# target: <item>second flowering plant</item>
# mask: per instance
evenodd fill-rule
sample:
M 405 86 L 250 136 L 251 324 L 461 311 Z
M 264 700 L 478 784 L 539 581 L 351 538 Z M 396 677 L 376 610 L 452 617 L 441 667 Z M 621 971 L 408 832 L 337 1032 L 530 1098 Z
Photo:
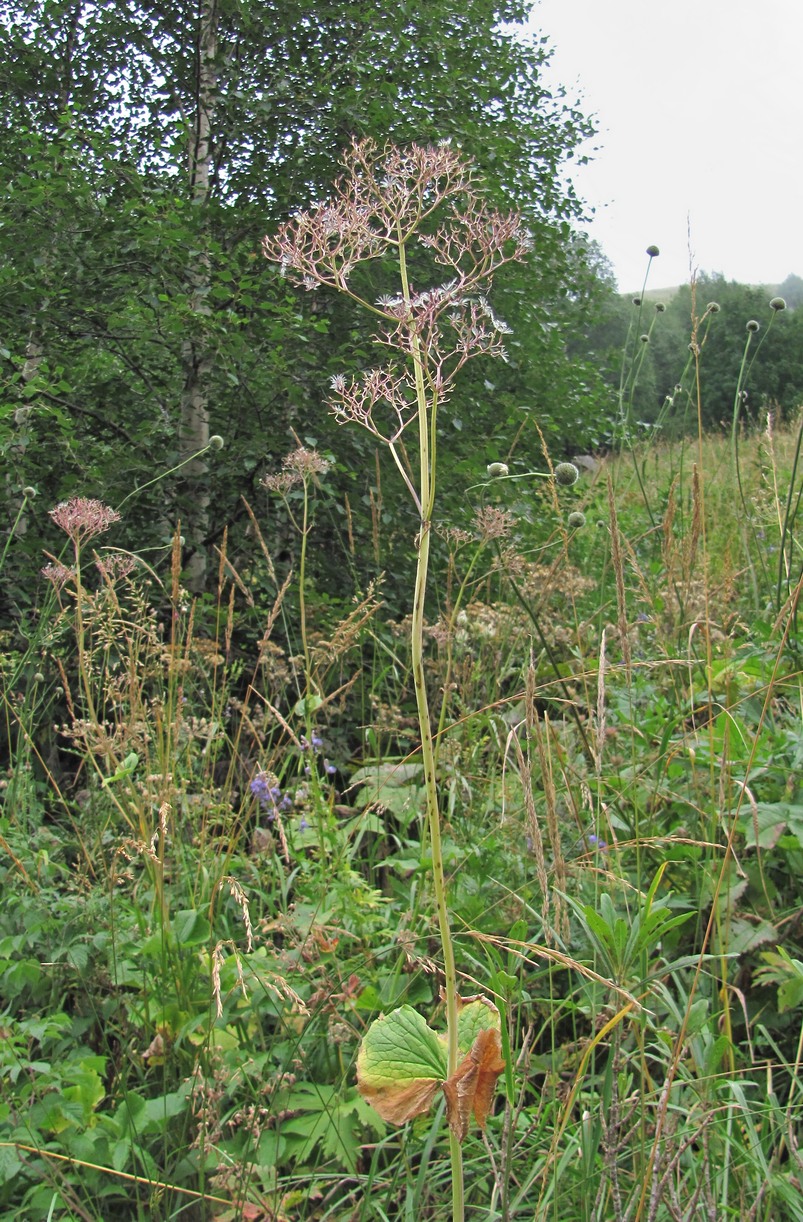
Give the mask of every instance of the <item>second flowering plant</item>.
M 376 320 L 375 343 L 389 353 L 385 361 L 355 378 L 333 377 L 331 407 L 340 423 L 357 422 L 388 448 L 419 515 L 416 576 L 411 621 L 411 649 L 426 794 L 426 816 L 431 848 L 433 887 L 442 954 L 447 1031 L 445 1041 L 409 1006 L 378 1019 L 366 1033 L 358 1059 L 358 1087 L 385 1119 L 399 1124 L 427 1110 L 439 1088 L 445 1095 L 450 1131 L 453 1219 L 465 1217 L 461 1144 L 472 1115 L 484 1127 L 497 1078 L 503 1069 L 499 1016 L 490 1000 L 459 997 L 444 870 L 433 736 L 424 675 L 424 613 L 436 492 L 438 413 L 451 396 L 457 374 L 470 358 L 481 355 L 505 358 L 504 340 L 509 328 L 494 312 L 487 298 L 495 272 L 506 262 L 524 257 L 531 242 L 517 215 L 500 213 L 486 203 L 473 164 L 450 145 L 380 148 L 368 139 L 353 144 L 344 158 L 344 172 L 327 201 L 295 216 L 264 242 L 265 255 L 306 288 L 329 287 L 362 305 Z M 390 259 L 395 263 L 396 290 L 370 300 L 361 288 L 371 277 L 353 275 L 358 267 Z M 427 282 L 416 283 L 410 269 L 426 268 Z

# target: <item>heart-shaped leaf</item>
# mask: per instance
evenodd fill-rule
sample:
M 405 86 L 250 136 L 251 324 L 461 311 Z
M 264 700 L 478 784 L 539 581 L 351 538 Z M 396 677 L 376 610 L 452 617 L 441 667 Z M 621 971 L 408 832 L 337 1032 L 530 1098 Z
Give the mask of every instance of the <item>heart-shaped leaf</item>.
M 453 1075 L 448 1077 L 447 1036 L 436 1034 L 413 1008 L 405 1005 L 376 1020 L 365 1034 L 357 1061 L 357 1083 L 361 1094 L 387 1122 L 401 1124 L 427 1111 L 439 1087 L 445 1092 L 448 1124 L 461 1142 L 466 1137 L 472 1113 L 480 1127 L 484 1129 L 498 1079 L 506 1066 L 501 1052 L 500 1015 L 493 1003 L 481 996 L 466 999 L 458 998 L 458 1049 L 463 1058 Z
M 357 1082 L 359 1091 L 385 1121 L 400 1125 L 427 1111 L 437 1090 L 447 1076 L 447 1058 L 444 1045 L 422 1016 L 410 1006 L 403 1006 L 373 1022 L 363 1038 L 357 1061 Z

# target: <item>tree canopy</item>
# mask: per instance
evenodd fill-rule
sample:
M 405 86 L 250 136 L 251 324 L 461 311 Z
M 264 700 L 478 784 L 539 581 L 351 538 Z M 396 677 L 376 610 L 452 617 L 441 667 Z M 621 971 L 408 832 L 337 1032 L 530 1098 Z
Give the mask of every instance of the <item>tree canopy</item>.
M 321 297 L 300 300 L 258 254 L 261 236 L 328 188 L 351 137 L 371 136 L 381 143 L 454 141 L 475 160 L 495 204 L 520 211 L 535 241 L 532 259 L 499 281 L 499 309 L 516 331 L 504 372 L 476 370 L 463 387 L 447 429 L 451 462 L 471 469 L 517 444 L 525 463 L 542 445 L 533 421 L 556 446 L 594 444 L 593 425 L 609 398 L 596 377 L 568 360 L 564 333 L 584 315 L 597 283 L 570 225 L 582 211 L 563 169 L 590 130 L 586 119 L 541 79 L 549 48 L 523 29 L 528 4 L 442 0 L 427 6 L 218 0 L 168 5 L 33 1 L 7 5 L 0 71 L 4 179 L 0 194 L 0 305 L 4 318 L 2 448 L 8 469 L 5 491 L 12 517 L 23 486 L 34 485 L 49 504 L 78 490 L 118 504 L 138 487 L 125 520 L 154 539 L 180 516 L 189 551 L 203 558 L 255 489 L 260 474 L 302 435 L 338 452 L 341 489 L 359 505 L 377 483 L 375 457 L 365 441 L 337 433 L 323 403 L 330 374 L 367 363 L 366 337 L 343 305 Z M 186 462 L 214 433 L 226 438 L 223 452 Z M 175 474 L 146 490 L 149 480 L 183 463 Z

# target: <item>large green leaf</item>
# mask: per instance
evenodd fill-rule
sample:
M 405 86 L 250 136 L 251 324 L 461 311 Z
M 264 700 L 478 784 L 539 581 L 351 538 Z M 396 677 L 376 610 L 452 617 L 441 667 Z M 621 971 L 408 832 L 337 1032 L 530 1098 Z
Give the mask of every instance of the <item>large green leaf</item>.
M 357 1079 L 360 1092 L 383 1118 L 392 1123 L 400 1124 L 428 1110 L 436 1091 L 447 1077 L 447 1055 L 443 1042 L 411 1006 L 402 1006 L 372 1023 L 363 1039 L 357 1061 Z

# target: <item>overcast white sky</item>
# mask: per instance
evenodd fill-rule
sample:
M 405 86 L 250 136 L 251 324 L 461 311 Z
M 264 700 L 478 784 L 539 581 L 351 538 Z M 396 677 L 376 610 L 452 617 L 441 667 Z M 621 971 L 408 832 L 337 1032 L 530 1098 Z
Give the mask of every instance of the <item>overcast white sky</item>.
M 580 194 L 597 211 L 589 230 L 613 265 L 621 292 L 640 290 L 647 264 L 645 248 L 654 242 L 662 251 L 651 267 L 649 285 L 657 289 L 689 280 L 691 260 L 697 269 L 747 283 L 780 283 L 790 272 L 803 276 L 803 0 L 538 0 L 530 23 L 553 45 L 552 78 L 566 87 L 571 101 L 580 96 L 584 113 L 595 115 L 599 129 L 593 163 L 570 174 Z

